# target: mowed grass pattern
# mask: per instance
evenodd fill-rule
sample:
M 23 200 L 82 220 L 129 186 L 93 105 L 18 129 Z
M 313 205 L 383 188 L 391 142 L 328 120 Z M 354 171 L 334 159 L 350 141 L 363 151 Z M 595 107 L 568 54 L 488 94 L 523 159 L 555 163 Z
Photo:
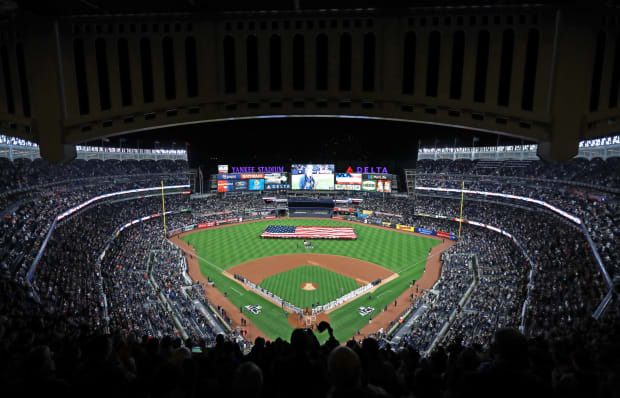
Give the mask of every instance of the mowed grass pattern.
M 318 266 L 301 266 L 296 268 L 274 275 L 264 279 L 260 286 L 277 295 L 287 301 L 301 308 L 312 308 L 312 304 L 318 304 L 322 305 L 332 301 L 343 295 L 360 287 L 354 280 L 343 275 L 328 270 Z M 318 286 L 316 290 L 302 290 L 301 285 L 308 282 L 313 282 Z
M 334 220 L 298 219 L 276 219 L 229 226 L 221 228 L 199 231 L 181 238 L 196 249 L 202 273 L 214 281 L 217 289 L 228 294 L 228 299 L 237 306 L 256 304 L 263 306 L 263 311 L 258 315 L 244 313 L 268 338 L 275 339 L 279 337 L 289 340 L 292 329 L 282 309 L 256 294 L 244 290 L 234 281 L 224 276 L 222 272 L 234 266 L 254 259 L 278 255 L 302 253 L 314 253 L 338 255 L 369 261 L 398 273 L 400 276 L 389 283 L 379 287 L 370 300 L 365 296 L 341 307 L 329 315 L 337 337 L 342 340 L 347 339 L 369 322 L 369 317 L 361 317 L 355 309 L 360 306 L 372 306 L 378 311 L 386 305 L 392 303 L 409 285 L 410 281 L 419 279 L 423 271 L 430 248 L 441 242 L 437 240 L 359 224 L 346 223 Z M 354 226 L 358 236 L 358 240 L 313 240 L 314 249 L 308 250 L 303 248 L 302 242 L 294 239 L 261 239 L 260 235 L 268 225 L 323 226 Z M 319 340 L 323 341 L 327 337 L 319 334 Z
M 197 254 L 224 270 L 236 265 L 258 258 L 285 254 L 306 253 L 333 254 L 356 258 L 374 263 L 396 272 L 427 256 L 429 248 L 437 244 L 436 240 L 389 230 L 375 228 L 361 224 L 357 225 L 330 220 L 277 219 L 230 226 L 211 230 L 198 231 L 181 239 L 188 242 L 198 250 Z M 316 226 L 354 226 L 358 236 L 358 240 L 313 240 L 314 249 L 304 249 L 301 241 L 297 239 L 264 239 L 259 236 L 268 225 L 279 225 Z

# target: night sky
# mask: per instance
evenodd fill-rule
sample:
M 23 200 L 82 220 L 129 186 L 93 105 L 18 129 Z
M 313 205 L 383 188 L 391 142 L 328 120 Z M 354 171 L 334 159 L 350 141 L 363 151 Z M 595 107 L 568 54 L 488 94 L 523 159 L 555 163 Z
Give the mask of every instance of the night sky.
M 302 162 L 349 164 L 355 166 L 389 166 L 392 171 L 400 173 L 401 169 L 415 167 L 419 141 L 423 146 L 454 146 L 472 146 L 472 137 L 479 137 L 476 146 L 493 145 L 497 144 L 497 135 L 463 129 L 404 122 L 334 118 L 283 118 L 279 119 L 259 119 L 213 122 L 159 129 L 122 136 L 123 140 L 122 146 L 128 147 L 155 148 L 188 147 L 190 167 L 194 168 L 200 165 L 208 174 L 215 173 L 217 163 L 239 166 L 289 166 L 293 163 Z M 520 140 L 500 136 L 500 144 L 521 144 Z M 119 146 L 121 137 L 112 137 L 104 145 Z M 91 144 L 102 145 L 102 141 L 95 141 Z

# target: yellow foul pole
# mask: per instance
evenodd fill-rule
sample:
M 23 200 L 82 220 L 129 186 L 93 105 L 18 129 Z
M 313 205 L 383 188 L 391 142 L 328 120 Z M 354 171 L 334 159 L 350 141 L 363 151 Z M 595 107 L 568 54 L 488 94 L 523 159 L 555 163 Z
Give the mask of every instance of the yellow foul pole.
M 164 189 L 164 183 L 162 179 L 161 183 L 162 191 L 161 190 L 162 198 L 162 212 L 164 231 L 164 238 L 168 237 L 167 236 L 166 222 L 165 213 L 165 208 Z
M 464 196 L 464 191 L 463 193 L 464 187 L 464 179 L 462 182 L 462 188 L 461 199 L 460 210 L 459 223 L 459 227 L 458 238 L 460 239 L 461 234 L 462 220 L 462 215 Z

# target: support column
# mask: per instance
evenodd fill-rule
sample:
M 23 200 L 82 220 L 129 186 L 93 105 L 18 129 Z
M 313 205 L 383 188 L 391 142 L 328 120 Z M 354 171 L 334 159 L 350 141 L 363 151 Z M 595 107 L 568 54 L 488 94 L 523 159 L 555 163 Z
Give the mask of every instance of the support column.
M 549 140 L 538 144 L 537 155 L 542 159 L 550 161 L 567 161 L 578 154 L 578 144 L 585 126 L 586 114 L 589 102 L 594 48 L 594 12 L 586 7 L 567 7 L 558 9 L 558 33 L 554 67 L 551 78 L 553 82 L 550 94 L 551 101 L 550 108 L 552 118 Z
M 29 21 L 29 34 L 25 42 L 26 65 L 31 91 L 37 95 L 31 95 L 31 109 L 32 131 L 39 144 L 41 157 L 51 162 L 67 162 L 73 160 L 76 156 L 76 150 L 74 145 L 67 145 L 64 141 L 63 115 L 62 110 L 66 100 L 61 90 L 61 86 L 63 81 L 61 65 L 56 50 L 57 46 L 53 20 L 48 18 L 39 18 L 30 16 Z

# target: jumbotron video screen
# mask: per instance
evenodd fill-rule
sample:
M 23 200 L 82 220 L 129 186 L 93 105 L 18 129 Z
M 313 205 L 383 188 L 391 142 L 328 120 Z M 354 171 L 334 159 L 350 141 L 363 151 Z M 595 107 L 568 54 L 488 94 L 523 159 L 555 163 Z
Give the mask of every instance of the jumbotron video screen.
M 291 167 L 291 184 L 293 190 L 334 190 L 334 172 L 335 168 L 333 164 L 325 164 L 321 165 L 311 164 L 293 164 Z

